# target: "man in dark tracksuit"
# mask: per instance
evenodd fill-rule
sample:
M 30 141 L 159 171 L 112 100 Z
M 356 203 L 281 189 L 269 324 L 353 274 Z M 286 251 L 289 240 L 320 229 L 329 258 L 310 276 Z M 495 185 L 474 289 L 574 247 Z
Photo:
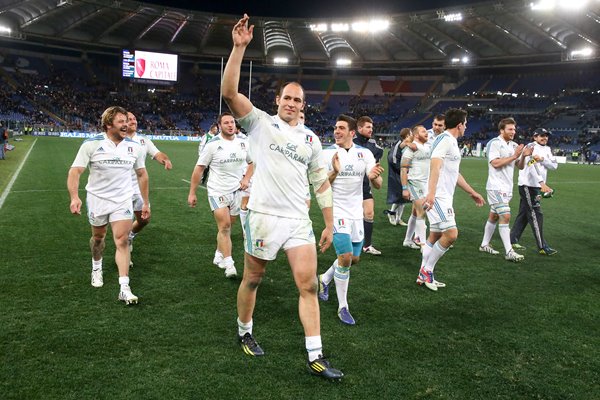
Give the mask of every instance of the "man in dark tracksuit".
M 510 233 L 511 242 L 514 250 L 526 250 L 518 242 L 527 224 L 531 225 L 539 253 L 543 255 L 555 255 L 557 251 L 549 246 L 543 237 L 543 215 L 540 202 L 542 194 L 552 194 L 553 190 L 546 184 L 547 170 L 557 170 L 557 163 L 547 143 L 550 132 L 543 128 L 539 128 L 534 131 L 534 142 L 529 144 L 523 152 L 521 157 L 526 157 L 525 166 L 519 173 L 518 181 L 520 198 L 519 212 L 515 220 Z
M 370 185 L 368 178 L 365 177 L 363 184 L 363 197 L 364 225 L 365 233 L 364 237 L 363 252 L 374 255 L 381 255 L 381 252 L 372 246 L 372 239 L 374 216 L 374 201 Z M 373 122 L 371 118 L 367 116 L 362 116 L 357 121 L 357 134 L 354 140 L 356 145 L 369 149 L 373 154 L 377 163 L 379 163 L 384 153 L 383 148 L 377 145 L 375 139 L 372 138 L 373 130 Z

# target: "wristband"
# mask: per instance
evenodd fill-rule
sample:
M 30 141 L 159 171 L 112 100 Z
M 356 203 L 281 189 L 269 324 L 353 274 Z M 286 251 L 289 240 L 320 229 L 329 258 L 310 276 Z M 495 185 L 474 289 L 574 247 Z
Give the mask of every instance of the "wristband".
M 403 185 L 402 188 L 402 190 L 408 190 L 408 187 Z

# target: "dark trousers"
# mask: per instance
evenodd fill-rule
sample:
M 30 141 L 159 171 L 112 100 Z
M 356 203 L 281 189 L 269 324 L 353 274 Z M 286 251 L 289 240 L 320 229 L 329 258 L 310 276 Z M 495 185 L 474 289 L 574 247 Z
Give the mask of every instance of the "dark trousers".
M 518 215 L 514 221 L 510 234 L 511 244 L 518 243 L 523 232 L 527 225 L 530 224 L 538 247 L 540 249 L 547 246 L 543 236 L 543 215 L 540 202 L 541 196 L 541 192 L 540 188 L 525 186 L 519 186 L 520 203 Z

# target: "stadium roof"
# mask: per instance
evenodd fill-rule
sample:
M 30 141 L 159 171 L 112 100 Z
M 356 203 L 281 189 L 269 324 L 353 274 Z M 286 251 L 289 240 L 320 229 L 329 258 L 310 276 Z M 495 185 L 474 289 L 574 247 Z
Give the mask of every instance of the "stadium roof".
M 290 65 L 330 69 L 342 57 L 351 60 L 353 67 L 378 69 L 385 68 L 432 68 L 466 64 L 497 65 L 543 62 L 560 62 L 570 58 L 573 51 L 585 48 L 591 49 L 592 57 L 600 55 L 600 0 L 572 0 L 569 5 L 583 5 L 581 9 L 567 11 L 559 7 L 564 1 L 543 0 L 556 6 L 555 10 L 535 10 L 529 2 L 508 0 L 477 3 L 447 8 L 379 16 L 376 21 L 363 18 L 286 18 L 251 16 L 251 23 L 255 25 L 254 38 L 246 53 L 246 57 L 266 65 L 274 64 L 275 57 L 287 58 Z M 127 0 L 0 0 L 0 36 L 51 46 L 67 47 L 95 52 L 124 48 L 177 53 L 191 59 L 216 60 L 228 56 L 231 48 L 231 29 L 240 15 L 218 14 Z M 388 27 L 374 33 L 367 28 L 385 27 L 386 22 Z

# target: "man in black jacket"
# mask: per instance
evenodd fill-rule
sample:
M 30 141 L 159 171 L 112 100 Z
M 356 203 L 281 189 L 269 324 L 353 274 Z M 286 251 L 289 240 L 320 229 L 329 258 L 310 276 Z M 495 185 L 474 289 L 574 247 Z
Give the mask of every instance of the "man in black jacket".
M 363 248 L 363 252 L 374 255 L 381 255 L 381 252 L 372 246 L 372 238 L 374 217 L 375 213 L 374 206 L 374 201 L 370 185 L 368 178 L 365 177 L 363 184 L 363 198 L 364 220 L 364 227 L 365 231 Z M 357 145 L 369 149 L 373 154 L 377 163 L 380 162 L 384 152 L 382 147 L 378 146 L 372 137 L 373 133 L 373 120 L 367 116 L 362 116 L 357 120 L 358 132 L 353 142 Z

